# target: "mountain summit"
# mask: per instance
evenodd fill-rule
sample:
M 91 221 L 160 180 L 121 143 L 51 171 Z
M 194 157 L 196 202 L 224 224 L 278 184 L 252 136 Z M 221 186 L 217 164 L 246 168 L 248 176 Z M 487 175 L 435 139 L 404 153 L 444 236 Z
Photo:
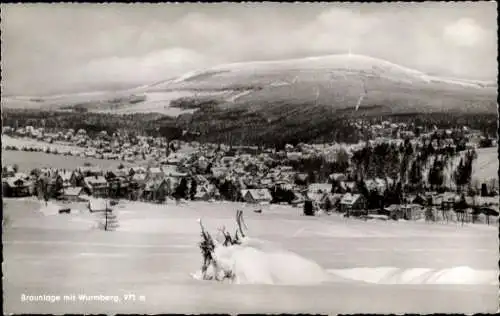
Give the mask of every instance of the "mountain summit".
M 84 107 L 88 110 L 122 113 L 139 112 L 157 112 L 175 116 L 187 111 L 192 112 L 207 102 L 223 108 L 235 107 L 253 111 L 279 112 L 292 110 L 297 105 L 313 108 L 319 106 L 330 110 L 363 109 L 374 107 L 392 112 L 421 111 L 496 111 L 496 83 L 444 78 L 433 76 L 383 60 L 361 55 L 349 54 L 342 54 L 296 59 L 234 63 L 191 72 L 178 77 L 128 90 L 112 92 L 83 93 L 41 98 L 19 97 L 3 98 L 2 105 L 6 107 L 27 107 L 64 108 L 69 109 L 73 106 Z

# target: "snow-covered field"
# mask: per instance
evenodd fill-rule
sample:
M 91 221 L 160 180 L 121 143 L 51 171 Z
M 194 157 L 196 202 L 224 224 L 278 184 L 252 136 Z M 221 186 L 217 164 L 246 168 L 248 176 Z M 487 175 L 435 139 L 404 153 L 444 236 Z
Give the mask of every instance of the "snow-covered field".
M 492 187 L 498 188 L 498 172 L 499 168 L 498 151 L 498 147 L 491 147 L 489 148 L 480 148 L 476 150 L 477 158 L 473 162 L 472 169 L 471 184 L 479 189 L 482 183 L 486 183 Z M 466 151 L 464 151 L 452 159 L 451 159 L 445 169 L 444 176 L 444 185 L 448 187 L 454 187 L 453 175 L 459 163 L 461 158 L 465 156 Z M 429 169 L 433 160 L 430 160 L 424 173 L 428 175 Z
M 118 114 L 143 113 L 154 112 L 176 117 L 185 113 L 192 113 L 194 110 L 186 110 L 174 107 L 170 107 L 170 101 L 183 97 L 192 95 L 192 93 L 183 91 L 175 91 L 173 92 L 149 92 L 141 94 L 147 99 L 143 102 L 140 102 L 135 104 L 131 104 L 127 106 L 122 106 L 118 108 L 108 108 L 104 106 L 102 110 L 98 110 L 95 112 L 104 112 Z
M 90 163 L 93 165 L 106 169 L 116 169 L 121 163 L 126 167 L 131 166 L 132 164 L 124 161 L 116 160 L 108 160 L 85 157 L 59 155 L 53 154 L 48 154 L 41 152 L 8 151 L 2 151 L 2 165 L 9 165 L 18 164 L 20 172 L 29 172 L 35 168 L 55 168 L 73 170 L 84 165 L 84 163 Z
M 78 211 L 71 214 L 57 214 L 32 199 L 17 200 L 5 199 L 4 215 L 7 220 L 4 226 L 4 309 L 6 313 L 99 313 L 280 313 L 359 313 L 363 312 L 404 313 L 458 312 L 462 313 L 495 312 L 498 308 L 498 247 L 497 228 L 483 225 L 431 224 L 408 222 L 361 221 L 334 216 L 300 217 L 300 209 L 283 206 L 270 207 L 261 214 L 255 213 L 250 205 L 200 202 L 177 205 L 170 201 L 165 205 L 124 202 L 115 207 L 119 225 L 115 232 L 106 232 L 96 229 L 99 215 L 88 213 L 83 204 L 70 206 Z M 201 240 L 197 218 L 202 218 L 207 228 L 213 235 L 222 224 L 230 231 L 234 230 L 235 209 L 243 209 L 250 236 L 265 243 L 270 248 L 283 250 L 313 265 L 330 276 L 326 282 L 304 285 L 229 284 L 195 280 L 190 275 L 200 269 L 201 257 L 197 244 Z M 21 300 L 23 295 L 60 295 L 60 302 L 29 302 Z M 116 296 L 116 300 L 82 301 L 79 295 Z M 295 260 L 281 262 L 284 270 L 290 271 Z M 297 271 L 297 279 L 304 279 L 308 271 Z M 64 301 L 63 295 L 73 295 L 77 298 Z M 256 261 L 249 269 L 266 265 Z M 273 263 L 280 263 L 276 255 Z
M 61 153 L 65 152 L 82 153 L 86 150 L 82 148 L 68 143 L 55 142 L 51 144 L 44 142 L 32 138 L 24 137 L 26 138 L 17 137 L 13 137 L 6 135 L 2 135 L 2 148 L 9 146 L 16 146 L 19 150 L 23 147 L 44 149 L 49 148 L 51 151 L 56 150 Z
M 482 181 L 490 181 L 491 179 L 495 179 L 498 186 L 498 172 L 499 168 L 498 151 L 498 147 L 492 147 L 490 148 L 483 148 L 477 150 L 478 156 L 477 160 L 474 161 L 473 165 L 473 169 L 472 180 Z
M 3 149 L 7 146 L 16 146 L 19 150 L 23 147 L 32 148 L 39 148 L 44 149 L 48 147 L 52 153 L 55 148 L 59 153 L 69 151 L 79 153 L 84 151 L 84 148 L 58 143 L 49 144 L 35 139 L 12 137 L 6 135 L 2 135 L 2 165 L 9 165 L 17 164 L 22 172 L 28 172 L 35 168 L 57 168 L 73 170 L 76 167 L 83 166 L 84 163 L 89 163 L 107 169 L 112 169 L 117 168 L 121 163 L 126 167 L 134 165 L 146 165 L 148 160 L 137 159 L 134 163 L 118 160 L 99 159 L 90 157 L 70 156 L 65 156 L 61 154 L 47 154 L 43 152 L 9 151 Z M 190 154 L 198 149 L 188 144 L 184 144 L 178 151 L 179 155 Z

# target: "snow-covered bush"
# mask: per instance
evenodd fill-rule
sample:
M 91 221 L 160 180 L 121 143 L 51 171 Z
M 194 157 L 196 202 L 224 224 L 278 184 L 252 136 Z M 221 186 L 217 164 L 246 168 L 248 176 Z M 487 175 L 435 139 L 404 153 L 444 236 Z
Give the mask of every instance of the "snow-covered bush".
M 202 241 L 199 244 L 203 258 L 202 269 L 193 275 L 194 278 L 202 280 L 213 280 L 238 284 L 273 284 L 306 285 L 318 284 L 327 280 L 331 277 L 324 269 L 317 264 L 296 254 L 282 249 L 268 242 L 247 237 L 245 232 L 247 228 L 243 221 L 242 212 L 238 210 L 236 219 L 238 226 L 234 237 L 227 233 L 222 228 L 220 238 L 214 238 L 206 232 L 200 219 Z

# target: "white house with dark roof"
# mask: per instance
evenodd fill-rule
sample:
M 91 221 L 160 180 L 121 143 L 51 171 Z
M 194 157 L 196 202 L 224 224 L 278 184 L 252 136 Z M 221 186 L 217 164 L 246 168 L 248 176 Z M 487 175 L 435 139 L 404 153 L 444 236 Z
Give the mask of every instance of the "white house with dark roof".
M 331 191 L 332 185 L 327 183 L 313 183 L 308 186 L 308 192 L 315 193 L 326 193 Z
M 137 173 L 133 175 L 131 179 L 131 182 L 134 182 L 140 185 L 145 184 L 145 183 L 147 179 L 145 178 L 147 178 L 146 174 L 142 173 Z
M 24 179 L 20 177 L 14 176 L 15 177 L 3 178 L 2 181 L 2 190 L 3 196 L 8 197 L 14 197 L 29 196 L 32 192 L 32 187 L 33 183 L 31 181 Z
M 85 200 L 81 197 L 84 195 L 84 189 L 81 187 L 68 187 L 64 189 L 63 198 L 66 200 L 74 202 L 82 201 Z
M 366 204 L 367 206 L 366 199 L 360 194 L 356 194 L 346 193 L 342 198 L 340 201 L 340 210 L 343 212 L 348 212 L 354 210 L 362 210 L 366 209 Z
M 14 167 L 11 165 L 10 165 L 2 168 L 2 178 L 4 178 L 13 177 L 15 174 L 16 173 Z
M 197 187 L 197 191 L 195 195 L 195 199 L 198 200 L 208 201 L 210 199 L 216 196 L 217 190 L 217 189 L 214 185 L 204 183 L 206 184 L 198 185 Z
M 83 180 L 84 186 L 92 196 L 106 196 L 108 192 L 108 183 L 106 179 L 102 176 L 92 176 L 88 177 L 85 177 Z
M 249 189 L 244 192 L 243 198 L 245 202 L 250 203 L 270 203 L 272 200 L 272 196 L 269 190 L 267 189 Z
M 147 173 L 147 169 L 141 166 L 133 166 L 135 167 L 131 167 L 129 171 L 130 174 L 145 174 Z
M 165 174 L 161 168 L 157 167 L 152 167 L 147 170 L 147 179 L 150 180 L 154 180 L 163 179 L 165 176 Z
M 101 176 L 103 175 L 103 171 L 100 167 L 96 166 L 83 166 L 79 168 L 79 169 L 82 174 L 87 177 L 94 176 Z

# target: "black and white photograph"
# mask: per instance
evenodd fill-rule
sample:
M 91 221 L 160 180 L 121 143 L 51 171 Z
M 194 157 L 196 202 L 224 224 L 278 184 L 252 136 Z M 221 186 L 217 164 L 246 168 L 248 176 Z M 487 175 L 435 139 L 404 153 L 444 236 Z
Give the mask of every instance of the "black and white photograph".
M 412 314 L 453 313 L 467 314 L 499 312 L 499 202 L 497 2 L 493 1 L 368 2 L 114 3 L 1 3 L 1 56 L 3 308 L 5 314 L 264 314 Z

